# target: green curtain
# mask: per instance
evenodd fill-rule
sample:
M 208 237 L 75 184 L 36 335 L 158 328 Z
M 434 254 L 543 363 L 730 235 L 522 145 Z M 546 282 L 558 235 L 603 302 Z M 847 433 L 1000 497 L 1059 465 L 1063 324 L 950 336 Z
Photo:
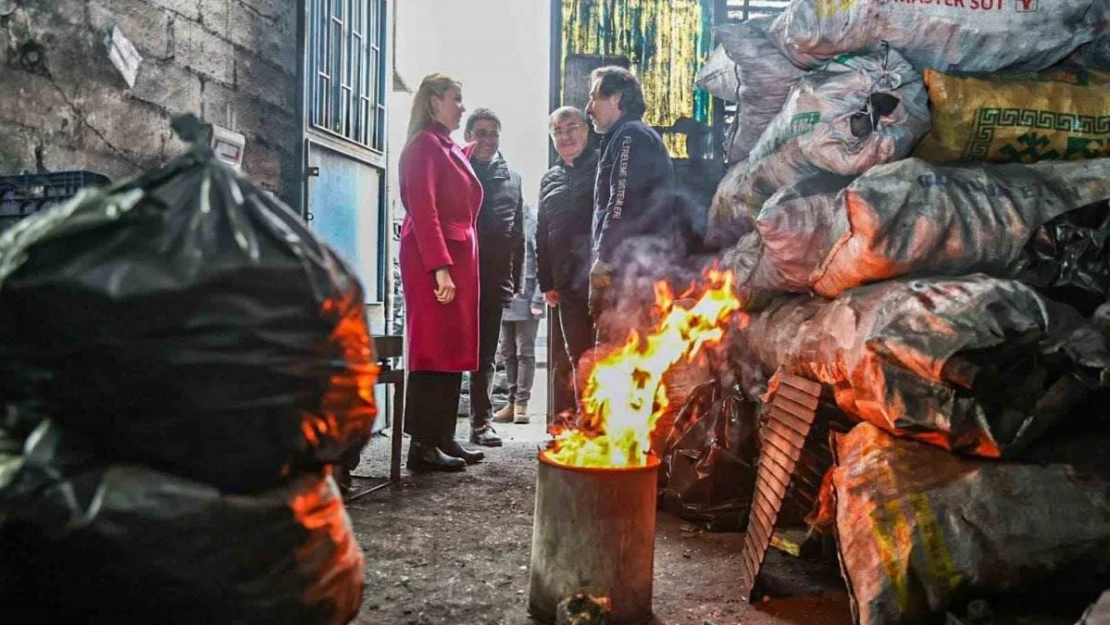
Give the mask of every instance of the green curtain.
M 697 74 L 710 53 L 712 44 L 713 0 L 563 0 L 562 64 L 568 54 L 620 55 L 630 59 L 633 70 L 642 82 L 648 111 L 644 121 L 655 126 L 669 126 L 683 116 L 708 125 L 712 123 L 712 97 L 694 85 Z M 664 139 L 673 158 L 687 158 L 685 142 L 681 136 L 666 135 Z

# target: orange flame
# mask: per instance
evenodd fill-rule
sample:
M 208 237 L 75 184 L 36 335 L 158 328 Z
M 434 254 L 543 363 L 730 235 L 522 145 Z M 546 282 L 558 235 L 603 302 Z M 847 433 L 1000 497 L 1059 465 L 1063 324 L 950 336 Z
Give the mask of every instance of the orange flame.
M 732 291 L 733 274 L 714 268 L 706 271 L 704 278 L 708 284 L 696 302 L 688 306 L 678 305 L 669 284 L 662 280 L 655 285 L 655 303 L 660 319 L 653 331 L 643 336 L 633 330 L 624 344 L 614 348 L 594 363 L 583 391 L 582 401 L 585 422 L 590 424 L 590 431 L 570 429 L 557 433 L 544 455 L 556 463 L 570 466 L 600 468 L 627 468 L 647 466 L 651 434 L 658 420 L 667 410 L 668 402 L 664 376 L 669 369 L 684 360 L 692 360 L 707 346 L 717 343 L 724 337 L 727 319 L 742 306 Z M 686 299 L 694 293 L 692 289 L 680 299 Z

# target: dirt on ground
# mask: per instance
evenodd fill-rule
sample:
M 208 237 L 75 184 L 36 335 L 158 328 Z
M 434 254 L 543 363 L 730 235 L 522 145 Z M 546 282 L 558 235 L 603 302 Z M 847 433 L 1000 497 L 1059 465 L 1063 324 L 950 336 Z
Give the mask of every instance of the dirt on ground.
M 531 625 L 527 610 L 530 556 L 538 445 L 542 439 L 543 425 L 499 427 L 507 442 L 503 448 L 486 450 L 488 459 L 460 474 L 405 474 L 401 486 L 383 489 L 347 504 L 357 536 L 366 555 L 366 588 L 364 602 L 356 623 L 363 625 Z M 657 625 L 847 625 L 851 623 L 847 595 L 832 562 L 819 563 L 792 558 L 771 549 L 764 569 L 776 596 L 752 605 L 742 600 L 738 589 L 742 534 L 706 533 L 675 517 L 659 513 L 655 548 L 654 607 Z M 387 476 L 388 439 L 377 436 L 364 454 L 364 462 L 355 475 Z M 371 479 L 356 479 L 356 487 L 372 485 Z M 465 421 L 460 421 L 460 439 L 465 432 Z

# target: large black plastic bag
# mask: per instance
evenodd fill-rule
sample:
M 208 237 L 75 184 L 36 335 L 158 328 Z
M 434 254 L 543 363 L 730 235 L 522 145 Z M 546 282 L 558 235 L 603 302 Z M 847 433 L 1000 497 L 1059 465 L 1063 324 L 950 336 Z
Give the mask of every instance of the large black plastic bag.
M 837 465 L 831 474 L 841 568 L 851 594 L 854 614 L 859 625 L 906 625 L 934 622 L 945 609 L 973 599 L 1000 593 L 1045 592 L 1045 584 L 1056 583 L 1073 593 L 1099 591 L 1110 570 L 1110 482 L 1062 464 L 1034 465 L 963 458 L 917 442 L 896 438 L 865 423 L 836 438 Z
M 1081 405 L 1091 390 L 1110 382 L 1110 354 L 1100 333 L 1069 306 L 1048 300 L 1020 282 L 977 276 L 891 281 L 847 291 L 835 300 L 799 296 L 780 298 L 752 318 L 749 328 L 736 334 L 739 349 L 748 349 L 751 357 L 763 366 L 762 375 L 768 376 L 779 369 L 825 384 L 833 390 L 836 403 L 845 413 L 891 432 L 957 451 L 991 458 L 1014 456 Z
M 745 398 L 737 388 L 722 394 L 719 382 L 713 381 L 699 386 L 690 394 L 676 419 L 665 446 L 662 503 L 665 510 L 681 518 L 698 523 L 712 531 L 741 531 L 747 523 L 755 485 L 756 467 L 759 452 L 758 433 L 758 405 Z
M 333 479 L 320 475 L 303 475 L 279 487 L 251 495 L 226 495 L 212 487 L 135 465 L 104 463 L 86 449 L 83 442 L 48 420 L 28 439 L 22 468 L 14 481 L 0 490 L 0 601 L 6 615 L 19 614 L 18 623 L 115 623 L 340 625 L 353 619 L 362 601 L 363 557 Z
M 368 439 L 375 413 L 372 389 L 376 376 L 361 287 L 351 270 L 310 232 L 300 217 L 212 157 L 208 151 L 197 147 L 160 170 L 104 190 L 87 192 L 66 205 L 34 215 L 0 235 L 0 410 L 30 411 L 51 416 L 116 461 L 139 463 L 238 493 L 271 487 L 290 476 L 333 462 Z
M 1054 299 L 1073 305 L 1086 315 L 1091 315 L 1099 305 L 1110 299 L 1110 206 L 1105 202 L 1099 202 L 1057 217 L 1038 229 L 1026 246 L 1016 275 L 1021 281 L 1039 288 Z
M 1020 275 L 1028 263 L 1025 247 L 1042 225 L 1073 210 L 1110 198 L 1110 159 L 1032 164 L 984 164 L 953 166 L 934 165 L 918 159 L 908 159 L 875 167 L 853 181 L 829 175 L 813 177 L 779 192 L 764 205 L 756 220 L 757 234 L 751 234 L 725 256 L 724 266 L 738 270 L 737 284 L 759 290 L 818 293 L 833 298 L 849 288 L 900 276 L 959 275 L 977 272 L 1009 277 Z

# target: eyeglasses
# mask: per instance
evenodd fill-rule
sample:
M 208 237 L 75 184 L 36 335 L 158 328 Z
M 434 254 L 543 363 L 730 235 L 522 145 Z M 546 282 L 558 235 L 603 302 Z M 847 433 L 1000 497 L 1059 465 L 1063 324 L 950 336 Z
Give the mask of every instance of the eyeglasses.
M 573 133 L 584 126 L 581 124 L 573 124 L 563 129 L 552 129 L 550 133 L 552 137 L 557 138 L 564 135 L 569 136 Z

